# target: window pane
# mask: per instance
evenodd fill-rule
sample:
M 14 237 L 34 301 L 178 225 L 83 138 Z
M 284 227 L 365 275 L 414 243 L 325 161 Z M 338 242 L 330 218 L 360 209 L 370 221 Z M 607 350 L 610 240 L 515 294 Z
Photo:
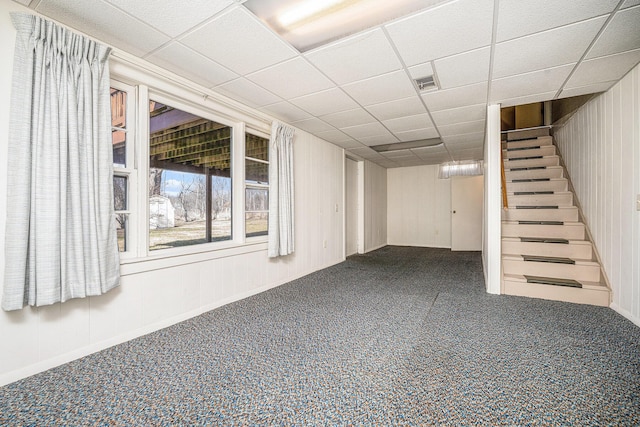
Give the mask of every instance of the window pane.
M 112 130 L 113 156 L 113 163 L 115 167 L 126 167 L 126 132 L 119 130 Z
M 212 240 L 215 241 L 227 240 L 231 239 L 232 234 L 231 223 L 231 179 L 226 177 L 212 176 L 212 208 Z
M 117 239 L 119 251 L 124 253 L 127 249 L 127 232 L 128 214 L 116 214 Z
M 119 211 L 127 210 L 127 177 L 114 176 L 113 180 L 114 194 L 114 210 Z
M 269 203 L 268 198 L 268 189 L 254 188 L 245 188 L 245 228 L 246 236 L 250 237 L 262 235 L 267 235 L 268 223 L 268 208 Z
M 268 196 L 268 189 L 256 188 L 245 188 L 245 212 L 268 211 L 269 207 Z
M 126 106 L 127 94 L 126 92 L 111 88 L 111 107 L 112 127 L 126 128 Z
M 149 229 L 151 250 L 196 244 L 231 238 L 231 128 L 155 101 L 150 101 L 150 148 L 149 195 L 150 210 Z M 211 200 L 207 201 L 207 194 L 211 194 Z
M 250 237 L 266 235 L 268 234 L 268 212 L 252 212 L 254 213 L 246 212 L 245 215 L 245 222 L 246 236 Z
M 267 184 L 269 175 L 269 165 L 265 163 L 262 163 L 246 159 L 245 163 L 246 173 L 246 182 L 251 183 L 256 183 Z
M 245 156 L 261 160 L 268 161 L 269 157 L 268 156 L 269 141 L 268 139 L 246 133 Z

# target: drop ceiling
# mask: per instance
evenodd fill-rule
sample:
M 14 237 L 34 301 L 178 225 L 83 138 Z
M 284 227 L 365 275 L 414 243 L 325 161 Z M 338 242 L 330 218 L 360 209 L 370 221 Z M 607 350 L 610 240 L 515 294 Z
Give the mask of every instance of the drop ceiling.
M 300 54 L 248 10 L 241 0 L 192 0 L 180 4 L 172 0 L 16 0 L 35 11 L 157 65 L 337 145 L 354 155 L 388 168 L 482 158 L 487 104 L 498 103 L 509 106 L 599 92 L 610 88 L 640 61 L 640 0 L 465 0 L 443 1 L 423 0 L 424 9 Z M 441 137 L 441 146 L 377 152 L 370 146 Z M 433 74 L 440 86 L 439 90 L 421 93 L 412 80 Z

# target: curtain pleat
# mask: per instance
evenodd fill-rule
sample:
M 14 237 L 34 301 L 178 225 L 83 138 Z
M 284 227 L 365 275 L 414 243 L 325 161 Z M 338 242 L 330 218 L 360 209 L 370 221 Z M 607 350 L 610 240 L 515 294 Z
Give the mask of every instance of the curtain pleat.
M 113 169 L 110 115 L 110 81 L 108 63 L 110 49 L 42 18 L 27 14 L 13 13 L 12 20 L 17 31 L 11 100 L 11 117 L 9 134 L 5 271 L 2 304 L 4 310 L 20 309 L 25 305 L 41 306 L 104 293 L 119 284 L 119 260 L 113 199 Z
M 294 177 L 293 154 L 293 141 L 294 129 L 275 121 L 272 125 L 270 158 L 269 167 L 269 212 L 268 235 L 268 257 L 286 256 L 294 252 Z

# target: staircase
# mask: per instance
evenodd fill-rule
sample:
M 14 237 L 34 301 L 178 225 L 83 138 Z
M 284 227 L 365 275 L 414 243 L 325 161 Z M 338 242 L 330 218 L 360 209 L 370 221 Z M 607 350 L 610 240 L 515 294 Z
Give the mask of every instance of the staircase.
M 502 264 L 503 268 L 502 293 L 506 294 L 604 306 L 610 306 L 610 292 L 585 226 L 580 220 L 580 214 L 552 138 L 548 132 L 548 128 L 533 130 L 509 132 L 503 144 L 503 159 L 505 172 L 508 209 L 504 209 L 502 215 Z

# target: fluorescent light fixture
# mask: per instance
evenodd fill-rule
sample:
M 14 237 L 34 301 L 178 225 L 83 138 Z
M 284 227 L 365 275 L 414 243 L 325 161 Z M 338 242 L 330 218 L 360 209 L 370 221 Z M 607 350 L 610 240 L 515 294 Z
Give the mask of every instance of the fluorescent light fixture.
M 433 148 L 440 147 L 443 145 L 442 141 L 438 138 L 432 138 L 430 139 L 426 139 L 410 141 L 398 143 L 386 144 L 380 145 L 370 146 L 370 148 L 379 153 L 386 152 L 403 150 L 417 148 Z
M 452 176 L 468 176 L 483 175 L 483 163 L 480 161 L 454 161 L 445 163 L 439 165 L 439 179 L 446 179 Z
M 327 43 L 433 6 L 449 0 L 247 0 L 242 4 L 299 51 L 304 52 Z

